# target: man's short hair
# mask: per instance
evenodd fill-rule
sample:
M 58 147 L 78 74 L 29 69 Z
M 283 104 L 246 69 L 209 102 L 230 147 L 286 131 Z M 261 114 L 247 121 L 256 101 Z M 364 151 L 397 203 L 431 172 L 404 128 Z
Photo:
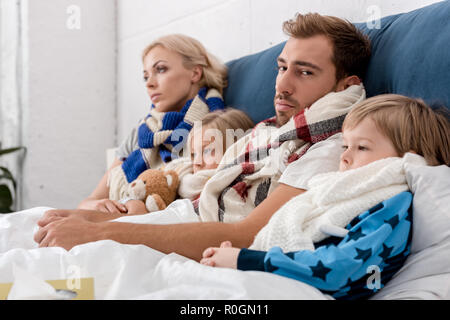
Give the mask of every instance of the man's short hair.
M 297 13 L 294 19 L 283 22 L 283 31 L 289 36 L 295 38 L 308 38 L 318 35 L 324 35 L 333 43 L 333 54 L 332 61 L 336 68 L 336 80 L 338 81 L 348 76 L 356 75 L 362 80 L 364 79 L 371 53 L 370 39 L 351 23 L 346 20 L 331 16 L 325 16 L 315 13 L 309 13 L 304 15 Z

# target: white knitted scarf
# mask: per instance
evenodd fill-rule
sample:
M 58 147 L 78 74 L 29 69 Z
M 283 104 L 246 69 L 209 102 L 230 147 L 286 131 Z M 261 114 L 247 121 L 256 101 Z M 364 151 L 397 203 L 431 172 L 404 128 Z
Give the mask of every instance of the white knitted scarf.
M 195 173 L 188 173 L 183 176 L 180 180 L 180 184 L 178 188 L 178 193 L 182 199 L 186 199 L 195 200 L 201 193 L 208 180 L 213 176 L 217 169 L 204 169 L 206 170 L 201 170 Z
M 344 228 L 356 217 L 379 203 L 392 197 L 408 189 L 404 168 L 405 163 L 410 163 L 424 165 L 425 161 L 422 157 L 408 152 L 403 158 L 393 157 L 379 160 L 359 168 L 342 172 L 332 172 L 317 175 L 310 180 L 307 192 L 293 198 L 278 210 L 256 236 L 250 249 L 266 251 L 275 246 L 280 247 L 285 252 L 289 252 L 301 250 L 314 250 L 314 243 L 322 240 L 331 235 L 344 237 L 348 231 Z

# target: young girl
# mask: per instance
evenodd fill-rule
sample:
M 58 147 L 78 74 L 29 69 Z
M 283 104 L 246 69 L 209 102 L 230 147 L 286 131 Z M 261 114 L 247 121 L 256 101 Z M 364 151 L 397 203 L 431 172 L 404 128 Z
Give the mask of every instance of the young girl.
M 178 192 L 181 197 L 193 200 L 198 199 L 201 191 L 208 180 L 215 172 L 226 150 L 236 141 L 247 133 L 254 127 L 254 123 L 245 112 L 232 108 L 226 108 L 209 114 L 203 118 L 200 127 L 194 127 L 188 138 L 188 143 L 190 150 L 192 165 L 192 172 L 187 174 L 181 178 Z
M 198 199 L 203 188 L 209 179 L 215 172 L 227 148 L 253 128 L 254 124 L 245 112 L 232 108 L 223 109 L 212 112 L 206 115 L 201 122 L 194 124 L 194 128 L 190 131 L 187 141 L 188 151 L 190 155 L 189 159 L 184 158 L 177 159 L 163 167 L 166 170 L 173 170 L 178 173 L 180 181 L 178 189 L 178 195 L 182 198 L 194 201 Z M 130 200 L 127 204 L 128 212 L 133 214 L 140 213 L 147 213 L 144 203 L 138 200 Z
M 249 249 L 232 248 L 230 241 L 223 242 L 219 248 L 207 248 L 200 263 L 211 266 L 236 268 L 242 270 L 257 270 L 271 272 L 305 282 L 336 298 L 366 298 L 379 289 L 400 269 L 409 253 L 412 220 L 410 207 L 412 198 L 406 183 L 404 164 L 410 162 L 432 165 L 450 165 L 450 128 L 448 118 L 435 112 L 422 101 L 398 95 L 382 95 L 365 100 L 348 114 L 343 125 L 343 151 L 340 162 L 339 171 L 315 176 L 310 180 L 308 192 L 292 199 L 276 212 L 265 227 L 258 233 Z M 373 274 L 367 270 L 377 271 L 381 278 L 378 286 L 369 286 L 368 276 Z
M 143 76 L 148 94 L 152 102 L 150 112 L 129 135 L 119 148 L 117 153 L 117 157 L 109 170 L 105 174 L 91 195 L 80 203 L 78 208 L 117 213 L 127 213 L 127 208 L 117 200 L 123 198 L 127 188 L 127 184 L 135 179 L 140 173 L 149 168 L 155 169 L 172 160 L 171 155 L 173 149 L 178 147 L 178 140 L 174 139 L 178 130 L 190 130 L 194 121 L 200 121 L 208 112 L 224 108 L 222 96 L 223 89 L 226 85 L 226 66 L 219 62 L 215 57 L 208 53 L 200 42 L 188 36 L 175 34 L 161 37 L 149 45 L 143 52 L 142 58 L 143 66 Z

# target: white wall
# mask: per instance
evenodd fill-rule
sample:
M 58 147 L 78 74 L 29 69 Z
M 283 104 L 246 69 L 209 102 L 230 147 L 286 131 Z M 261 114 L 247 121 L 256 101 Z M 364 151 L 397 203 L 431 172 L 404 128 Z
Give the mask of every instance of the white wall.
M 139 119 L 147 113 L 150 102 L 142 82 L 141 51 L 146 45 L 159 36 L 170 33 L 183 33 L 194 37 L 201 41 L 207 49 L 217 56 L 224 62 L 265 49 L 286 39 L 281 30 L 282 22 L 293 17 L 296 12 L 316 12 L 345 18 L 353 22 L 367 22 L 373 15 L 375 11 L 368 11 L 374 4 L 382 16 L 409 11 L 439 1 L 435 0 L 318 0 L 205 0 L 153 0 L 118 0 L 118 141 L 122 140 Z
M 116 112 L 115 89 L 116 63 L 115 2 L 111 0 L 22 0 L 24 39 L 23 44 L 25 56 L 23 70 L 23 137 L 22 144 L 28 148 L 23 169 L 23 190 L 22 209 L 42 205 L 62 208 L 73 208 L 94 189 L 104 172 L 105 166 L 105 150 L 115 145 Z M 67 11 L 73 4 L 80 10 L 78 15 L 76 11 Z
M 7 0 L 0 0 L 0 46 L 2 49 L 0 55 L 0 140 L 2 149 L 19 146 L 21 142 L 21 111 L 20 80 L 19 75 L 17 71 L 20 67 L 21 52 L 20 45 L 20 11 L 15 1 Z M 23 153 L 16 153 L 0 157 L 0 166 L 5 167 L 12 172 L 13 177 L 16 181 L 20 181 L 20 175 L 21 161 Z M 0 179 L 1 184 L 7 183 L 12 191 L 12 183 L 8 180 L 4 179 Z M 18 200 L 13 204 L 17 205 Z M 17 206 L 10 209 L 17 209 Z

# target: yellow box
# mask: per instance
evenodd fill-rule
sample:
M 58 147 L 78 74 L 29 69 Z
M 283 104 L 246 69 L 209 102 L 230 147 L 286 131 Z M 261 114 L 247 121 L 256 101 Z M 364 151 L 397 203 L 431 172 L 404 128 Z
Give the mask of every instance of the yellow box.
M 69 279 L 55 280 L 47 280 L 46 282 L 53 286 L 57 290 L 59 289 L 73 291 L 78 295 L 71 300 L 94 300 L 94 278 L 82 278 L 76 280 L 80 280 L 80 288 L 69 289 L 67 285 L 69 281 L 75 280 L 73 279 L 67 280 Z M 0 283 L 0 300 L 6 300 L 13 283 Z

